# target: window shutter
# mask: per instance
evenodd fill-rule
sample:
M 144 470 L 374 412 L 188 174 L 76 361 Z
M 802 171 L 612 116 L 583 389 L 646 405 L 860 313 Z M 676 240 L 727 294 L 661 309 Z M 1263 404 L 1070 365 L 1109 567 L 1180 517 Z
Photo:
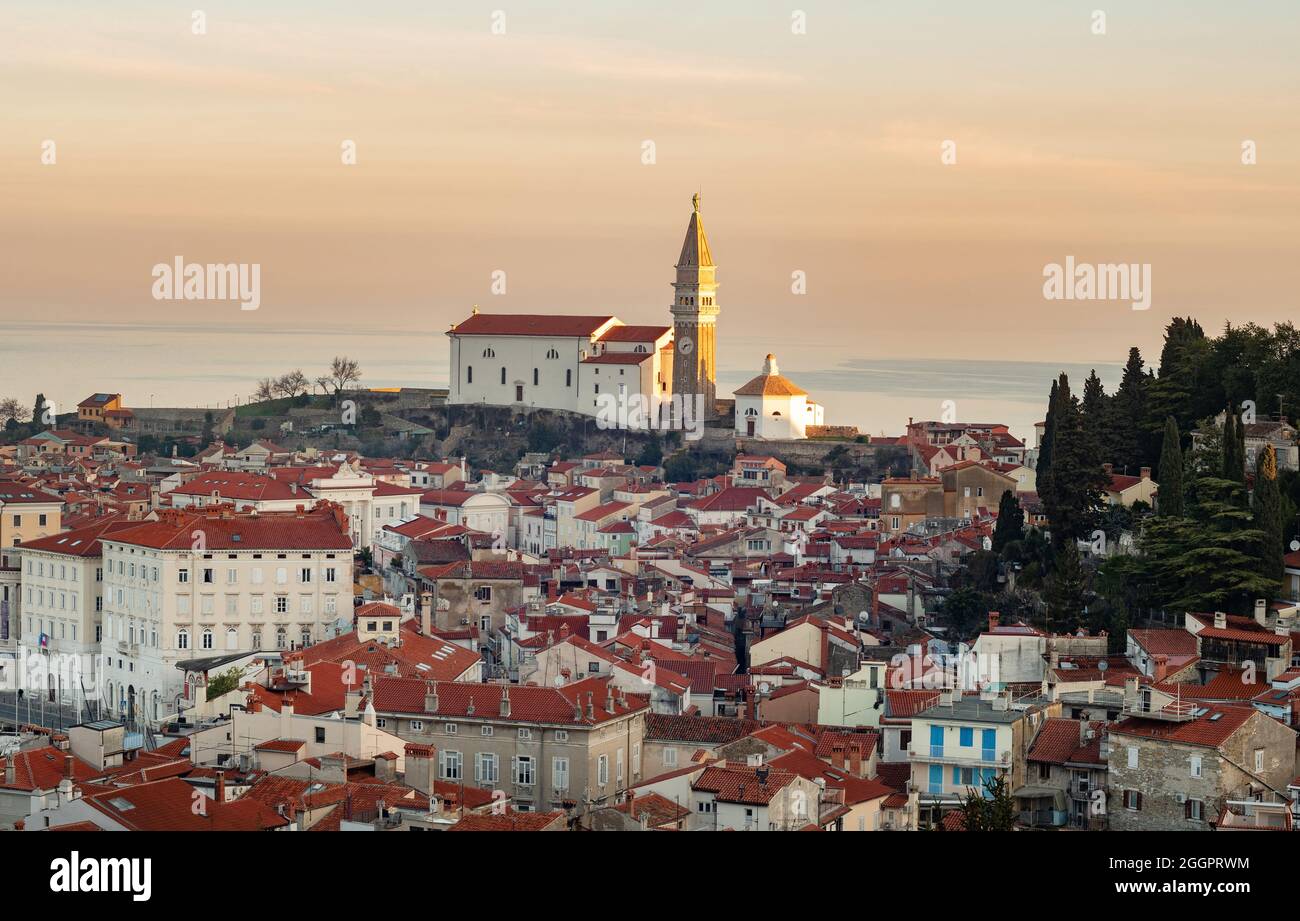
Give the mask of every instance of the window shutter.
M 1191 819 L 1193 815 L 1193 808 L 1191 800 L 1186 800 L 1184 804 L 1185 806 L 1185 818 Z
M 1136 793 L 1136 807 L 1139 812 L 1142 808 L 1142 794 L 1140 791 Z

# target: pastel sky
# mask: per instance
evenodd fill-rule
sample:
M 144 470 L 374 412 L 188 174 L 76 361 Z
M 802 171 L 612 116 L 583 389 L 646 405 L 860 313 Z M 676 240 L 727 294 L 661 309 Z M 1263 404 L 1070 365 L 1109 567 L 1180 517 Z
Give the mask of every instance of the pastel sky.
M 617 0 L 406 2 L 62 1 L 0 7 L 0 321 L 366 326 L 439 332 L 477 305 L 492 312 L 613 312 L 629 323 L 666 322 L 673 266 L 696 189 L 720 273 L 720 362 L 757 368 L 762 355 L 737 354 L 738 342 L 821 339 L 874 356 L 1115 361 L 1131 343 L 1153 350 L 1170 315 L 1193 314 L 1210 330 L 1232 321 L 1295 319 L 1300 275 L 1300 5 L 1291 0 L 900 2 Z M 180 255 L 193 262 L 261 263 L 262 309 L 152 300 L 150 268 Z M 1152 264 L 1152 309 L 1134 312 L 1127 303 L 1044 301 L 1042 266 L 1073 256 L 1079 261 Z M 507 295 L 490 293 L 492 271 L 506 271 Z M 1244 140 L 1257 143 L 1258 165 L 1241 165 Z M 807 295 L 791 294 L 791 272 L 807 273 Z M 207 35 L 191 33 L 193 8 L 206 12 Z M 356 141 L 358 164 L 341 164 L 341 144 Z M 56 141 L 57 164 L 41 164 L 41 143 Z M 1094 8 L 1106 10 L 1106 35 L 1092 34 Z M 806 35 L 791 31 L 793 9 L 806 12 Z M 956 142 L 957 163 L 941 163 L 943 141 Z M 496 9 L 505 11 L 505 35 L 491 34 Z M 656 163 L 642 163 L 644 141 L 655 142 Z

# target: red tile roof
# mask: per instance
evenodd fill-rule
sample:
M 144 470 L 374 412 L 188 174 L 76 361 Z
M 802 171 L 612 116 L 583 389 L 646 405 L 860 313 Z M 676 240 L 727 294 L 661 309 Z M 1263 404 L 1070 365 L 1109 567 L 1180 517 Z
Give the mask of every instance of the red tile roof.
M 479 314 L 473 315 L 455 326 L 449 331 L 449 335 L 537 336 L 567 338 L 591 337 L 616 318 L 609 316 L 590 316 L 543 314 L 537 315 L 515 314 Z
M 256 515 L 230 512 L 192 513 L 180 510 L 166 510 L 159 521 L 141 523 L 136 527 L 122 530 L 102 539 L 156 549 L 190 549 L 194 542 L 193 532 L 201 531 L 209 550 L 352 550 L 352 542 L 344 522 L 335 516 L 335 507 L 325 507 L 304 513 L 261 513 Z
M 1161 741 L 1169 741 L 1216 748 L 1224 743 L 1253 716 L 1260 712 L 1249 706 L 1209 705 L 1205 707 L 1206 713 L 1192 720 L 1179 722 L 1129 717 L 1112 724 L 1109 729 L 1112 734 L 1139 736 Z M 1269 718 L 1260 714 L 1263 719 Z
M 754 767 L 732 763 L 725 766 L 708 766 L 692 784 L 692 789 L 699 792 L 712 793 L 719 802 L 753 805 L 766 805 L 799 776 L 793 772 L 769 767 Z
M 1029 761 L 1057 764 L 1073 763 L 1106 764 L 1105 759 L 1100 756 L 1101 739 L 1105 726 L 1104 722 L 1096 721 L 1088 723 L 1093 735 L 1091 739 L 1081 740 L 1081 721 L 1062 718 L 1048 718 L 1035 737 L 1027 757 Z

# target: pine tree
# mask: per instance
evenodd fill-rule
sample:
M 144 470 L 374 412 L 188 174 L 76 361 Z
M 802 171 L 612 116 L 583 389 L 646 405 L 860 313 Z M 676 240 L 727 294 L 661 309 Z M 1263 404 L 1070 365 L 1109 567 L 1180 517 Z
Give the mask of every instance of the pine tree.
M 992 539 L 992 550 L 999 554 L 1010 542 L 1023 540 L 1024 514 L 1019 502 L 1011 490 L 1007 490 L 1001 495 L 997 520 Z
M 1077 545 L 1073 539 L 1060 544 L 1056 551 L 1054 570 L 1049 580 L 1045 599 L 1048 607 L 1048 627 L 1058 632 L 1072 632 L 1078 627 L 1084 616 L 1084 582 Z
M 1281 581 L 1284 575 L 1283 548 L 1283 523 L 1276 457 L 1273 446 L 1269 443 L 1259 454 L 1256 471 L 1253 508 L 1256 527 L 1264 534 L 1262 553 L 1262 574 L 1269 579 Z
M 1178 517 L 1184 515 L 1183 472 L 1183 460 L 1180 442 L 1180 436 L 1176 420 L 1170 415 L 1166 421 L 1157 479 L 1159 484 L 1158 501 L 1160 515 Z
M 45 423 L 44 414 L 46 411 L 46 401 L 44 393 L 38 393 L 35 404 L 32 416 L 31 423 L 34 429 L 38 431 L 44 428 L 51 427 Z

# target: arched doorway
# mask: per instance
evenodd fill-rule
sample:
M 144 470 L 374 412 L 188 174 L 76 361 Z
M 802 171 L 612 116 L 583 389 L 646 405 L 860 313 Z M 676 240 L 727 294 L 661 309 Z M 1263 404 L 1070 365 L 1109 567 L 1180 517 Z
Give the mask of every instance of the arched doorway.
M 130 685 L 127 690 L 126 699 L 126 722 L 129 727 L 135 724 L 136 706 L 134 686 Z

